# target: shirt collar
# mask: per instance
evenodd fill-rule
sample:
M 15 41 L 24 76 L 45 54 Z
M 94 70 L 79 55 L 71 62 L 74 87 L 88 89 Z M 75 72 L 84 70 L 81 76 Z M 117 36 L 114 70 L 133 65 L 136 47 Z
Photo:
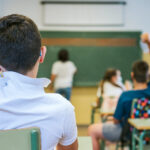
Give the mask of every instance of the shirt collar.
M 11 71 L 7 71 L 3 73 L 4 78 L 5 80 L 4 81 L 16 79 L 23 83 L 27 84 L 31 84 L 37 86 L 43 87 L 47 87 L 50 83 L 50 80 L 46 78 L 32 78 L 16 72 Z

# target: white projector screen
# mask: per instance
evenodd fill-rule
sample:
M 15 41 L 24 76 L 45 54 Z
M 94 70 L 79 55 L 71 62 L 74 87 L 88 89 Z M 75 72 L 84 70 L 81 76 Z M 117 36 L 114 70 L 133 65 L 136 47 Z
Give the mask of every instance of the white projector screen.
M 63 3 L 47 3 L 43 5 L 43 20 L 45 25 L 89 25 L 123 25 L 124 23 L 124 5 L 114 4 L 108 4 L 110 5 L 102 4 L 80 4 L 73 3 L 75 4 L 67 3 L 63 4 Z

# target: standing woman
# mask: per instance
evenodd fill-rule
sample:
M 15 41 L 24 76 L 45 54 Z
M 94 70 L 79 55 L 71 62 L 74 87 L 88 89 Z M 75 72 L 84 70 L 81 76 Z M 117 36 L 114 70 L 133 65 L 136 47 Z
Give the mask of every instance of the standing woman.
M 54 83 L 54 88 L 55 92 L 60 94 L 64 96 L 67 100 L 70 100 L 72 88 L 73 77 L 75 73 L 77 70 L 77 69 L 74 63 L 70 61 L 69 60 L 69 55 L 67 50 L 65 49 L 61 49 L 58 54 L 58 61 L 55 62 L 52 67 L 51 82 L 52 82 L 51 85 L 52 88 Z

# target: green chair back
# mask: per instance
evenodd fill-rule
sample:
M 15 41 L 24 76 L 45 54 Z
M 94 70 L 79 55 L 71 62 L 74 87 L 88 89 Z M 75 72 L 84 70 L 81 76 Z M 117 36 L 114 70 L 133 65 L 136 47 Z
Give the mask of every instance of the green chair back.
M 92 107 L 91 114 L 91 124 L 93 124 L 95 120 L 94 116 L 96 112 L 97 114 L 97 112 L 100 113 L 100 109 L 102 105 L 103 101 L 103 99 L 102 95 L 99 99 L 99 105 L 96 107 Z
M 99 101 L 99 108 L 101 108 L 103 103 L 103 98 L 104 97 L 100 96 Z
M 0 150 L 41 150 L 40 140 L 41 142 L 40 135 L 40 129 L 38 128 L 28 128 L 24 129 L 20 129 L 6 130 L 0 130 Z

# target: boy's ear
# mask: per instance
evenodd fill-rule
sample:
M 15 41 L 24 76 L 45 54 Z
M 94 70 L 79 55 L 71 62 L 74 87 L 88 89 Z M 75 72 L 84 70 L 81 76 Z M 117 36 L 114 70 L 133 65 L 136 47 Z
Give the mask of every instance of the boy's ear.
M 0 72 L 5 72 L 7 70 L 2 66 L 0 64 Z
M 44 61 L 45 56 L 46 54 L 46 50 L 47 52 L 46 46 L 42 46 L 41 48 L 40 57 L 40 63 L 43 63 Z

